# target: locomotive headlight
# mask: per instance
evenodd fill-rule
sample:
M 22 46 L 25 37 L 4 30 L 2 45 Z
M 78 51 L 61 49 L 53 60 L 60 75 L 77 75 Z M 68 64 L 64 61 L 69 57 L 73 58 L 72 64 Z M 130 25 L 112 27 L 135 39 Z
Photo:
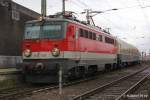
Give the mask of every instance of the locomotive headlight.
M 30 49 L 25 49 L 23 53 L 25 55 L 23 56 L 30 57 L 32 53 Z
M 60 55 L 60 50 L 57 48 L 53 48 L 52 51 L 52 55 L 56 57 Z

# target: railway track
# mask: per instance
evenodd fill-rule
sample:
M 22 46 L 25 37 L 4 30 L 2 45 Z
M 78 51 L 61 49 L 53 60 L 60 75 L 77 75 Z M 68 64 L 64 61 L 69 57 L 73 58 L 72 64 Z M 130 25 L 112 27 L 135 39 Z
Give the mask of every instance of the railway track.
M 121 78 L 109 83 L 105 85 L 101 86 L 98 87 L 88 91 L 73 98 L 72 100 L 123 100 L 126 96 L 127 94 L 132 92 L 150 75 L 150 68 L 148 67 L 145 68 L 139 71 L 134 73 Z
M 144 82 L 147 80 L 150 75 L 150 73 L 148 74 L 140 80 L 126 91 L 120 95 L 120 96 L 115 99 L 118 100 L 125 100 L 131 96 L 132 96 L 132 93 L 136 91 L 143 83 Z M 142 94 L 140 98 L 140 94 L 139 97 L 139 98 L 143 99 L 141 98 L 147 98 L 146 94 L 145 96 L 143 95 L 142 97 Z
M 146 76 L 142 79 L 136 84 L 127 91 L 121 96 L 119 97 L 126 100 L 149 100 L 150 92 L 150 76 L 148 75 Z
M 24 86 L 20 86 L 13 88 L 11 88 L 0 90 L 0 100 L 8 100 L 15 99 L 16 100 L 18 97 L 28 95 L 33 95 L 31 94 L 39 92 L 52 89 L 57 88 L 59 87 L 57 86 L 52 85 L 54 86 L 50 85 L 52 86 L 36 86 L 38 87 L 34 86 L 30 85 L 31 86 L 26 86 L 22 87 Z
M 24 97 L 38 93 L 39 95 L 39 92 L 43 92 L 47 91 L 45 92 L 52 90 L 58 90 L 58 85 L 54 85 L 52 86 L 35 87 L 25 87 L 14 89 L 13 88 L 9 90 L 9 89 L 7 90 L 6 88 L 5 92 L 1 92 L 0 90 L 0 100 L 8 100 L 13 99 L 17 100 L 15 99 L 22 97 L 20 98 Z M 97 80 L 97 75 L 96 77 L 86 78 L 88 79 L 83 79 L 75 81 L 65 84 L 63 84 L 63 88 L 68 88 L 69 86 L 72 87 L 77 85 L 75 84 L 78 84 L 83 83 L 83 84 L 88 82 L 89 80 L 89 82 L 93 80 L 93 82 L 96 78 Z M 39 100 L 41 100 L 40 98 Z
M 0 75 L 21 75 L 21 71 L 11 71 L 9 72 L 0 72 Z
M 13 88 L 4 89 L 0 90 L 0 100 L 8 100 L 13 99 L 17 100 L 15 99 L 21 96 L 30 95 L 31 95 L 35 93 L 41 92 L 54 89 L 58 89 L 60 87 L 57 85 L 51 85 L 49 86 L 36 87 L 30 86 L 23 86 L 25 87 L 20 86 Z M 63 87 L 74 85 L 79 83 L 88 81 L 92 80 L 96 78 L 96 77 L 97 76 L 88 78 L 75 81 L 67 83 L 65 83 L 64 82 Z
M 21 100 L 45 100 L 49 99 L 54 100 L 72 100 L 72 98 L 76 96 L 94 88 L 101 85 L 101 86 L 108 83 L 113 81 L 114 79 L 118 79 L 129 74 L 136 72 L 142 69 L 143 69 L 144 66 L 133 66 L 135 67 L 130 67 L 120 70 L 118 70 L 106 73 L 101 74 L 96 77 L 96 79 L 87 81 L 78 82 L 78 83 L 74 85 L 70 84 L 70 85 L 63 86 L 63 90 L 62 93 L 64 94 L 60 95 L 58 93 L 58 88 L 50 90 L 51 91 L 41 91 L 38 93 L 32 94 L 34 95 L 26 96 L 25 97 L 18 99 Z

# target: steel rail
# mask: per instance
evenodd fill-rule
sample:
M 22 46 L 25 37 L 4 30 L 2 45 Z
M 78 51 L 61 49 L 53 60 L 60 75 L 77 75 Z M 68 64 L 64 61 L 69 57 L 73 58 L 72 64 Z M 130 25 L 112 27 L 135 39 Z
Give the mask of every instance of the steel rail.
M 0 95 L 0 100 L 3 100 L 8 99 L 13 97 L 13 98 L 17 96 L 21 96 L 30 95 L 31 93 L 31 95 L 35 93 L 41 92 L 54 89 L 58 89 L 60 87 L 57 85 L 55 86 L 49 86 L 45 87 L 35 88 L 28 89 L 28 88 L 25 90 L 20 91 L 18 92 L 19 91 L 14 91 L 14 93 L 5 94 L 1 96 Z M 63 84 L 63 88 L 64 87 L 70 86 L 78 84 L 82 82 L 86 82 L 94 79 L 97 77 L 92 77 L 84 79 L 71 82 Z
M 131 74 L 123 77 L 111 82 L 99 87 L 93 89 L 84 93 L 73 98 L 71 99 L 74 100 L 84 100 L 90 96 L 91 96 L 98 93 L 99 92 L 100 92 L 114 84 L 126 79 L 128 79 L 128 78 L 137 74 L 143 71 L 148 68 L 150 67 L 146 67 L 141 70 Z
M 0 75 L 17 75 L 21 74 L 21 71 L 12 71 L 8 72 L 0 72 Z
M 64 83 L 63 86 L 64 87 L 75 85 L 80 83 L 89 81 L 95 79 L 97 77 L 92 77 L 88 78 L 80 80 L 67 83 Z M 41 92 L 47 90 L 55 89 L 59 88 L 58 84 L 57 86 L 51 87 L 49 89 L 49 87 L 41 89 L 34 91 L 31 92 L 33 93 Z
M 33 89 L 33 88 L 29 88 L 24 90 L 14 91 L 14 93 L 4 94 L 4 95 L 0 96 L 0 100 L 5 100 L 5 99 L 13 98 L 17 96 L 24 96 L 24 95 L 29 95 L 29 94 L 32 94 L 38 92 L 38 90 L 40 90 L 39 88 L 36 88 L 36 89 L 35 88 Z M 47 87 L 46 89 L 54 89 L 54 88 L 58 88 L 55 85 L 54 87 L 49 87 L 49 88 Z M 43 91 L 44 91 L 44 88 Z M 42 90 L 41 91 L 42 91 Z

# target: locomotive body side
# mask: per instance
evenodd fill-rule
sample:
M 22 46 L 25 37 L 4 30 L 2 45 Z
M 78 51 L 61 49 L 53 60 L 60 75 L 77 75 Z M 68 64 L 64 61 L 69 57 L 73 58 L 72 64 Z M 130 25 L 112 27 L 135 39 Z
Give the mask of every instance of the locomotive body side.
M 96 66 L 97 70 L 98 71 L 103 70 L 107 67 L 109 69 L 111 69 L 110 65 L 111 66 L 113 66 L 114 63 L 114 66 L 117 62 L 117 58 L 116 54 L 117 52 L 117 48 L 115 44 L 115 38 L 109 34 L 104 32 L 93 29 L 89 27 L 80 25 L 76 25 L 79 33 L 79 50 L 77 51 L 80 51 L 80 65 L 85 66 L 87 66 L 87 69 L 91 69 L 91 67 Z M 110 39 L 106 42 L 105 38 Z M 109 44 L 108 42 L 109 40 Z

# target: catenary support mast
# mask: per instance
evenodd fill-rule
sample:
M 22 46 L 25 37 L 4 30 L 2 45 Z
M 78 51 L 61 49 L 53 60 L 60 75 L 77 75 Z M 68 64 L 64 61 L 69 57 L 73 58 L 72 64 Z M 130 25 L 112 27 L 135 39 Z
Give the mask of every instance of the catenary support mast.
M 66 14 L 65 13 L 65 0 L 62 0 L 62 15 Z
M 47 11 L 46 6 L 47 8 L 47 4 L 46 0 L 41 0 L 41 14 L 43 18 L 46 17 L 47 13 L 46 14 Z

